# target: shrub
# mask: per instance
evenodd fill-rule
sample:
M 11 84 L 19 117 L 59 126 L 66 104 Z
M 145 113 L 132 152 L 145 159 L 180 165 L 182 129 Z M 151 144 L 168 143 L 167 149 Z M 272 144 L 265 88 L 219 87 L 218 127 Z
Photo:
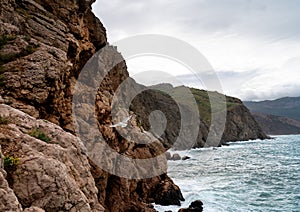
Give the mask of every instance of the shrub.
M 33 45 L 28 45 L 24 51 L 24 54 L 27 55 L 34 53 L 36 51 L 36 47 Z
M 0 49 L 10 41 L 11 41 L 16 39 L 16 36 L 7 34 L 3 35 L 0 37 Z
M 26 35 L 24 38 L 25 41 L 30 42 L 31 38 L 31 36 L 30 35 Z
M 47 143 L 51 141 L 51 139 L 45 134 L 43 130 L 37 128 L 33 128 L 29 133 L 29 135 L 43 141 Z
M 14 156 L 5 156 L 4 159 L 4 168 L 6 171 L 10 171 L 15 170 L 17 165 L 18 165 L 20 160 L 19 158 L 15 158 Z
M 0 116 L 0 125 L 5 125 L 9 123 L 9 120 L 5 117 Z
M 4 75 L 0 74 L 0 87 L 3 87 L 5 84 L 6 77 Z

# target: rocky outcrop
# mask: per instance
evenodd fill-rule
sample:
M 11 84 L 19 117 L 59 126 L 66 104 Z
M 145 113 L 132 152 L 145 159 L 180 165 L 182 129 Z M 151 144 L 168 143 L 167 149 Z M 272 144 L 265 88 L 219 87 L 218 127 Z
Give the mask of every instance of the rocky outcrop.
M 11 169 L 8 164 L 5 168 L 8 172 L 7 179 L 17 198 L 24 209 L 33 206 L 42 208 L 48 211 L 104 211 L 97 198 L 98 192 L 92 175 L 88 159 L 84 152 L 84 148 L 77 138 L 71 134 L 66 132 L 56 125 L 45 120 L 39 120 L 9 106 L 0 104 L 1 117 L 7 119 L 8 123 L 0 126 L 0 135 L 2 150 L 4 154 L 9 160 L 17 159 L 20 161 L 16 164 L 11 164 Z M 40 132 L 40 137 L 33 134 L 33 130 Z
M 178 211 L 179 212 L 202 212 L 203 210 L 203 205 L 202 201 L 198 200 L 197 200 L 193 202 L 192 202 L 188 208 L 183 208 Z
M 218 135 L 222 130 L 218 127 L 219 123 L 211 123 L 211 107 L 209 95 L 214 98 L 220 98 L 221 94 L 182 86 L 173 88 L 171 85 L 161 84 L 163 85 L 152 86 L 146 91 L 140 94 L 135 98 L 131 107 L 144 129 L 150 130 L 148 118 L 152 111 L 157 110 L 163 111 L 167 121 L 166 129 L 162 136 L 163 140 L 162 142 L 166 148 L 184 149 L 194 147 L 212 146 L 206 143 L 209 132 L 214 135 Z M 224 102 L 226 114 L 226 119 L 224 131 L 219 140 L 214 145 L 218 146 L 230 141 L 240 141 L 256 139 L 264 139 L 268 138 L 249 111 L 239 99 L 226 96 L 226 102 Z M 193 96 L 198 107 L 196 111 L 199 115 L 195 114 L 195 110 L 191 108 L 190 102 L 185 99 L 182 90 L 189 89 Z M 182 114 L 188 114 L 183 117 L 189 117 L 188 126 L 183 129 L 180 122 Z M 199 119 L 199 130 L 195 132 L 196 131 L 190 130 L 195 128 L 195 119 L 198 115 Z M 181 145 L 174 145 L 178 138 L 180 133 Z M 170 95 L 178 97 L 176 102 Z
M 0 52 L 1 59 L 0 63 L 4 88 L 1 92 L 3 97 L 14 107 L 23 111 L 35 117 L 44 118 L 52 122 L 61 126 L 67 130 L 72 131 L 71 104 L 71 97 L 72 87 L 79 72 L 88 59 L 95 53 L 95 51 L 106 45 L 106 36 L 104 27 L 91 11 L 91 3 L 94 1 L 79 1 L 76 3 L 72 1 L 65 1 L 51 0 L 47 1 L 31 0 L 2 0 L 0 8 L 0 37 L 2 41 Z
M 98 165 L 89 153 L 94 148 L 101 151 L 101 146 L 86 145 L 85 139 L 89 139 L 94 135 L 91 131 L 89 120 L 95 116 L 86 112 L 92 110 L 96 113 L 98 131 L 103 135 L 97 141 L 104 141 L 112 149 L 120 155 L 135 159 L 155 158 L 163 155 L 164 149 L 161 143 L 150 134 L 139 128 L 134 116 L 128 129 L 124 128 L 119 130 L 109 127 L 112 123 L 112 101 L 117 88 L 128 76 L 126 64 L 121 55 L 112 47 L 108 46 L 104 27 L 91 11 L 92 0 L 67 1 L 51 0 L 2 0 L 0 8 L 0 94 L 2 103 L 0 113 L 4 120 L 0 128 L 2 150 L 5 156 L 19 159 L 20 163 L 10 170 L 6 178 L 9 188 L 3 179 L 3 186 L 6 193 L 5 198 L 10 199 L 11 209 L 17 208 L 32 211 L 41 209 L 28 208 L 34 206 L 50 211 L 155 211 L 149 203 L 158 202 L 160 197 L 156 195 L 158 190 L 170 204 L 179 202 L 182 198 L 180 190 L 166 174 L 166 160 L 159 160 L 157 166 L 162 168 L 161 172 L 156 174 L 154 169 L 145 169 L 141 172 L 154 174 L 146 179 L 126 179 L 112 174 Z M 104 78 L 101 83 L 92 77 L 83 87 L 87 89 L 96 84 L 99 88 L 95 96 L 95 101 L 72 105 L 73 94 L 76 86 L 76 81 L 82 69 L 91 57 L 96 61 L 95 66 L 91 66 L 88 75 L 93 76 L 96 72 Z M 114 164 L 118 160 L 109 153 L 105 152 L 100 159 L 110 165 Z M 139 172 L 133 167 L 123 167 L 123 171 L 132 174 Z M 99 49 L 107 49 L 106 54 L 99 57 L 95 54 Z M 119 60 L 118 64 L 114 66 L 106 73 L 105 71 L 114 60 Z M 72 110 L 73 105 L 78 113 L 75 126 Z M 77 136 L 79 133 L 86 148 L 82 146 Z M 132 137 L 123 137 L 130 129 Z M 131 88 L 138 86 L 132 79 Z M 121 95 L 126 96 L 129 91 L 125 89 Z M 154 142 L 148 145 L 150 140 Z
M 248 109 L 244 106 L 240 100 L 235 100 L 239 102 L 238 103 L 234 105 L 231 106 L 231 108 L 228 108 L 227 113 L 226 121 L 225 130 L 222 137 L 222 143 L 225 143 L 229 141 L 241 141 L 257 139 L 264 139 L 268 138 L 268 137 L 257 122 L 256 121 Z M 229 104 L 232 102 L 228 100 Z

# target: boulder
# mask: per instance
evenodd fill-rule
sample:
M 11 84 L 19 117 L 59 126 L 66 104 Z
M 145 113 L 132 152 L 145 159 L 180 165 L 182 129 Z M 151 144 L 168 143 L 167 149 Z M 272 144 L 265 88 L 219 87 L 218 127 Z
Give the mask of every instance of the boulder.
M 171 153 L 169 152 L 165 152 L 166 159 L 169 160 L 171 159 Z
M 171 159 L 172 160 L 176 160 L 174 161 L 178 160 L 181 160 L 181 158 L 179 154 L 177 153 L 175 153 L 175 155 L 174 153 Z
M 202 201 L 198 200 L 194 201 L 193 201 L 188 208 L 183 208 L 178 210 L 180 211 L 177 212 L 202 212 L 203 210 L 203 205 Z

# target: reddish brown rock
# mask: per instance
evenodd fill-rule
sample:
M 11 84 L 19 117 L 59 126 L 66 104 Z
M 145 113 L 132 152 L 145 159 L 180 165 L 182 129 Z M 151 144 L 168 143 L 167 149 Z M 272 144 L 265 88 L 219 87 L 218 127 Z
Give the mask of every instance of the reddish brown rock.
M 32 205 L 51 211 L 63 210 L 68 211 L 101 211 L 103 206 L 106 211 L 125 211 L 135 210 L 155 211 L 148 205 L 158 199 L 154 194 L 159 191 L 167 197 L 174 191 L 178 195 L 172 196 L 174 203 L 180 196 L 180 191 L 167 175 L 156 173 L 154 169 L 144 169 L 144 173 L 150 172 L 155 176 L 139 180 L 130 180 L 112 175 L 94 163 L 93 159 L 87 157 L 76 137 L 65 132 L 75 133 L 75 129 L 72 111 L 72 99 L 77 77 L 88 60 L 99 50 L 107 44 L 106 33 L 104 27 L 91 11 L 92 0 L 67 1 L 53 0 L 2 0 L 0 6 L 0 36 L 1 40 L 0 53 L 1 86 L 0 88 L 1 102 L 12 107 L 2 106 L 11 115 L 18 117 L 7 126 L 1 126 L 1 136 L 12 141 L 10 145 L 5 142 L 0 144 L 6 153 L 13 154 L 20 159 L 21 163 L 11 175 L 9 183 L 24 209 Z M 96 96 L 96 102 L 79 104 L 74 106 L 81 108 L 77 123 L 79 127 L 78 131 L 84 138 L 89 139 L 91 134 L 89 122 L 92 116 L 87 111 L 91 109 L 96 111 L 99 130 L 103 137 L 103 141 L 109 145 L 115 151 L 128 157 L 144 159 L 163 155 L 164 149 L 161 143 L 156 141 L 148 145 L 138 144 L 152 139 L 138 126 L 134 117 L 132 121 L 133 138 L 123 138 L 120 132 L 112 128 L 111 105 L 116 89 L 128 76 L 126 64 L 121 55 L 109 46 L 108 51 L 97 63 L 96 70 L 98 74 L 104 75 L 104 68 L 118 58 L 122 61 L 112 68 L 101 83 Z M 51 142 L 47 143 L 26 135 L 33 127 L 40 127 L 50 136 Z M 103 153 L 102 158 L 108 164 L 112 164 L 114 158 L 107 153 Z M 138 85 L 133 81 L 124 91 L 121 95 L 126 96 L 128 91 Z M 159 160 L 162 166 L 162 170 L 166 170 L 166 160 Z M 96 84 L 100 83 L 93 77 L 89 84 Z M 123 169 L 128 172 L 137 170 L 131 169 Z M 93 70 L 87 74 L 92 77 Z M 3 109 L 0 115 L 5 115 Z

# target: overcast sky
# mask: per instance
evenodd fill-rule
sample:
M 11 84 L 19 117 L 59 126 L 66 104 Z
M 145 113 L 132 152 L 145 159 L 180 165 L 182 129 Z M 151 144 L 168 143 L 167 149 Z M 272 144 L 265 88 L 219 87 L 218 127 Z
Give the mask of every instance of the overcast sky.
M 235 96 L 245 100 L 258 100 L 273 99 L 286 96 L 300 96 L 300 0 L 97 0 L 93 6 L 93 10 L 107 29 L 108 39 L 110 43 L 135 35 L 146 34 L 159 34 L 171 36 L 187 42 L 196 48 L 205 56 L 216 72 L 221 82 L 225 94 Z M 157 70 L 169 72 L 187 85 L 200 88 L 202 87 L 188 70 L 172 61 L 160 58 L 157 62 L 153 62 L 153 58 L 139 58 L 128 62 L 129 71 L 132 76 L 142 70 Z

